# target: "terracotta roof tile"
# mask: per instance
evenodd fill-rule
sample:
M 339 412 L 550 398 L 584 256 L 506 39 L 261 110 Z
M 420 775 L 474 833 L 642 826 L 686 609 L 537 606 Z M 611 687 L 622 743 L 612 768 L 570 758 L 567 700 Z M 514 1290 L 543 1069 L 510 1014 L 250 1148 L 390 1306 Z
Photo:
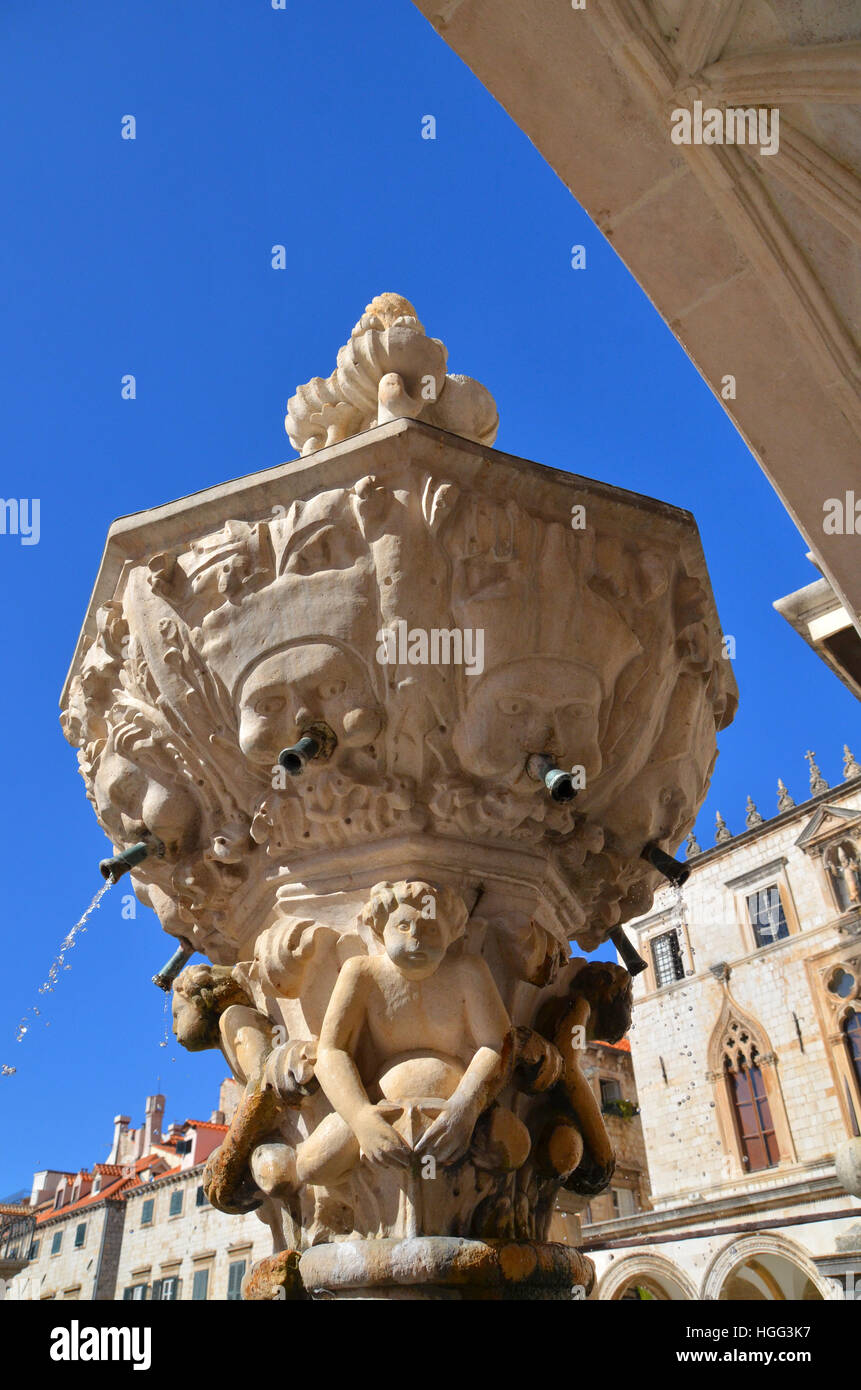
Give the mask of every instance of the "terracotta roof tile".
M 56 1216 L 65 1216 L 70 1213 L 78 1211 L 86 1207 L 96 1205 L 109 1197 L 118 1195 L 120 1191 L 130 1180 L 121 1178 L 113 1182 L 96 1193 L 91 1193 L 75 1202 L 66 1204 L 58 1208 L 54 1208 L 53 1204 L 47 1209 L 40 1212 L 36 1219 L 36 1225 L 42 1224 Z
M 123 1194 L 125 1198 L 142 1189 L 146 1189 L 157 1184 L 163 1178 L 183 1171 L 181 1165 L 176 1166 L 154 1175 L 151 1181 L 145 1183 L 137 1179 L 129 1180 L 127 1187 Z M 149 1164 L 165 1161 L 158 1156 L 149 1156 Z
M 185 1127 L 190 1127 L 198 1129 L 213 1130 L 226 1133 L 229 1127 L 228 1125 L 202 1121 L 192 1120 L 186 1120 Z
M 134 1164 L 134 1176 L 124 1176 L 124 1167 L 120 1165 L 97 1165 L 97 1167 L 115 1171 L 104 1174 L 114 1179 L 95 1193 L 90 1193 L 77 1201 L 55 1208 L 52 1201 L 38 1212 L 36 1224 L 42 1224 L 54 1217 L 64 1216 L 89 1206 L 93 1206 L 109 1198 L 118 1198 L 124 1195 L 126 1190 L 140 1185 L 139 1175 L 148 1168 L 164 1161 L 156 1155 L 148 1155 L 136 1160 Z

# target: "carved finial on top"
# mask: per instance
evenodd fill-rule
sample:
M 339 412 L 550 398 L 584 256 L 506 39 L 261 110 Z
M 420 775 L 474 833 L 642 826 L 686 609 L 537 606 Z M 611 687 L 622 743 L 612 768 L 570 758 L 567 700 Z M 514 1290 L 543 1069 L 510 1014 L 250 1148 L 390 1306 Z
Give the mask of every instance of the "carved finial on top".
M 782 813 L 795 807 L 796 803 L 788 791 L 782 779 L 778 779 L 778 800 L 777 805 L 778 809 L 778 813 Z
M 819 768 L 815 761 L 815 753 L 809 750 L 804 755 L 809 764 L 810 774 L 810 787 L 811 795 L 816 795 L 829 789 L 829 785 L 822 776 Z
M 353 329 L 349 342 L 338 351 L 336 369 L 328 379 L 317 377 L 299 388 L 289 402 L 284 426 L 292 444 L 303 456 L 373 427 L 400 418 L 417 419 L 489 446 L 494 442 L 498 428 L 498 414 L 492 396 L 479 382 L 467 377 L 446 374 L 447 350 L 440 340 L 428 337 L 410 301 L 389 291 L 373 299 Z
M 726 842 L 733 838 L 732 833 L 727 826 L 720 812 L 718 810 L 716 817 L 715 839 L 716 843 Z
M 857 776 L 861 775 L 861 767 L 854 757 L 848 746 L 844 743 L 843 750 L 843 776 L 844 780 L 849 780 Z
M 748 829 L 764 824 L 764 820 L 762 816 L 758 811 L 755 804 L 749 794 L 746 801 L 746 813 L 745 822 Z
M 702 852 L 700 846 L 695 838 L 693 831 L 691 831 L 687 838 L 685 848 L 686 860 Z
M 402 296 L 393 292 L 384 292 L 374 298 L 366 308 L 363 315 L 352 330 L 351 338 L 359 337 L 370 328 L 387 329 L 402 321 L 411 322 L 421 333 L 425 332 L 412 303 Z

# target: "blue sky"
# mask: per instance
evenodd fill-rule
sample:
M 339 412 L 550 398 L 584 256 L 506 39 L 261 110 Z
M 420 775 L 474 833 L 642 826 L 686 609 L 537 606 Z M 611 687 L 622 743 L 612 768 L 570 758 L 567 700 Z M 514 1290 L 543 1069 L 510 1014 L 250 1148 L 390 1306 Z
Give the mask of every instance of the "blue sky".
M 839 781 L 844 740 L 861 756 L 857 703 L 773 610 L 771 601 L 816 578 L 801 538 L 718 403 L 619 260 L 525 137 L 406 0 L 376 0 L 374 6 L 292 0 L 279 12 L 265 0 L 152 0 L 146 5 L 7 0 L 0 17 L 2 154 L 4 367 L 0 380 L 4 437 L 2 496 L 41 499 L 40 543 L 0 535 L 2 699 L 4 968 L 0 974 L 0 1059 L 18 1070 L 0 1081 L 0 1196 L 30 1185 L 33 1168 L 86 1166 L 105 1157 L 115 1112 L 141 1121 L 145 1094 L 164 1090 L 168 1120 L 207 1116 L 216 1103 L 222 1059 L 163 1047 L 163 997 L 149 982 L 170 951 L 153 915 L 138 905 L 136 920 L 122 920 L 122 891 L 108 893 L 38 1024 L 18 1045 L 13 1037 L 65 934 L 98 886 L 97 862 L 107 850 L 57 720 L 57 702 L 112 519 L 293 457 L 282 426 L 286 401 L 298 383 L 332 371 L 336 352 L 373 294 L 393 289 L 411 298 L 429 332 L 447 342 L 450 370 L 474 374 L 494 392 L 500 409 L 499 448 L 689 507 L 698 521 L 725 632 L 736 637 L 741 710 L 727 733 L 697 835 L 710 845 L 716 808 L 739 831 L 748 792 L 769 815 L 780 776 L 800 802 L 808 794 L 804 749 L 815 748 L 826 779 Z M 121 376 L 135 373 L 138 398 L 121 400 Z M 271 269 L 271 246 L 287 246 L 287 269 Z M 586 246 L 586 270 L 571 269 L 571 245 Z M 421 139 L 423 115 L 436 117 L 437 140 Z M 137 139 L 121 140 L 121 119 L 134 114 Z

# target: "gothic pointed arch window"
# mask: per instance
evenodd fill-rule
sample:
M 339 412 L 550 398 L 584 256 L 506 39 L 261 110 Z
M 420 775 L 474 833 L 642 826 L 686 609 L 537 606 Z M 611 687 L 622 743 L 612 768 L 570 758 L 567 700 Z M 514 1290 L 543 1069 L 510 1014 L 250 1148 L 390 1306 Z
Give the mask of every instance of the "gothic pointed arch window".
M 728 1026 L 723 1052 L 723 1067 L 732 1107 L 735 1129 L 741 1152 L 741 1160 L 745 1171 L 752 1172 L 776 1166 L 780 1157 L 778 1144 L 762 1070 L 759 1064 L 759 1052 L 749 1030 L 739 1021 L 734 1021 Z
M 725 982 L 723 1005 L 709 1044 L 709 1077 L 714 1087 L 716 1118 L 723 1148 L 723 1170 L 726 1178 L 763 1171 L 796 1159 L 795 1150 L 782 1093 L 777 1059 L 764 1029 L 757 1022 L 740 1011 Z
M 850 944 L 827 948 L 810 962 L 811 973 L 819 985 L 815 996 L 828 1051 L 828 1058 L 835 1083 L 835 1092 L 847 1133 L 854 1138 L 861 1136 L 861 949 L 850 939 Z
M 842 1031 L 846 1048 L 848 1060 L 854 1074 L 859 1093 L 861 1093 L 861 1015 L 853 1009 L 846 1014 L 842 1024 Z

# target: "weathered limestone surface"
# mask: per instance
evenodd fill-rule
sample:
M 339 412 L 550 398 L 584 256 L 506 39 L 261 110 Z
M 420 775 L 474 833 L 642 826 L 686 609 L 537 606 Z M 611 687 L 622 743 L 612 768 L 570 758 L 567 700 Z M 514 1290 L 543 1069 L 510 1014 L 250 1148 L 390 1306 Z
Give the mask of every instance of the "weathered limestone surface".
M 134 870 L 135 888 L 169 933 L 209 958 L 181 974 L 173 993 L 176 1034 L 190 1048 L 220 1046 L 247 1093 L 207 1177 L 212 1201 L 226 1211 L 261 1205 L 278 1251 L 335 1243 L 444 1237 L 520 1244 L 537 1264 L 528 1295 L 571 1273 L 542 1245 L 559 1184 L 598 1192 L 612 1173 L 613 1153 L 579 1060 L 587 1039 L 618 1039 L 627 1025 L 631 981 L 622 968 L 567 959 L 571 939 L 592 950 L 621 922 L 647 911 L 658 874 L 640 855 L 650 841 L 671 850 L 692 826 L 715 760 L 715 730 L 729 722 L 737 702 L 695 526 L 685 511 L 492 451 L 496 408 L 479 383 L 446 375 L 443 345 L 426 336 L 407 300 L 385 295 L 368 307 L 329 380 L 316 379 L 292 398 L 286 425 L 303 459 L 115 523 L 64 696 L 63 722 L 101 825 L 118 849 L 145 840 L 151 852 Z M 577 801 L 556 802 L 526 766 L 537 753 L 576 773 Z M 301 776 L 286 776 L 278 754 L 307 734 L 320 748 Z M 514 1296 L 495 1256 L 483 1254 L 489 1296 Z M 434 1288 L 438 1270 L 417 1270 L 417 1282 Z

